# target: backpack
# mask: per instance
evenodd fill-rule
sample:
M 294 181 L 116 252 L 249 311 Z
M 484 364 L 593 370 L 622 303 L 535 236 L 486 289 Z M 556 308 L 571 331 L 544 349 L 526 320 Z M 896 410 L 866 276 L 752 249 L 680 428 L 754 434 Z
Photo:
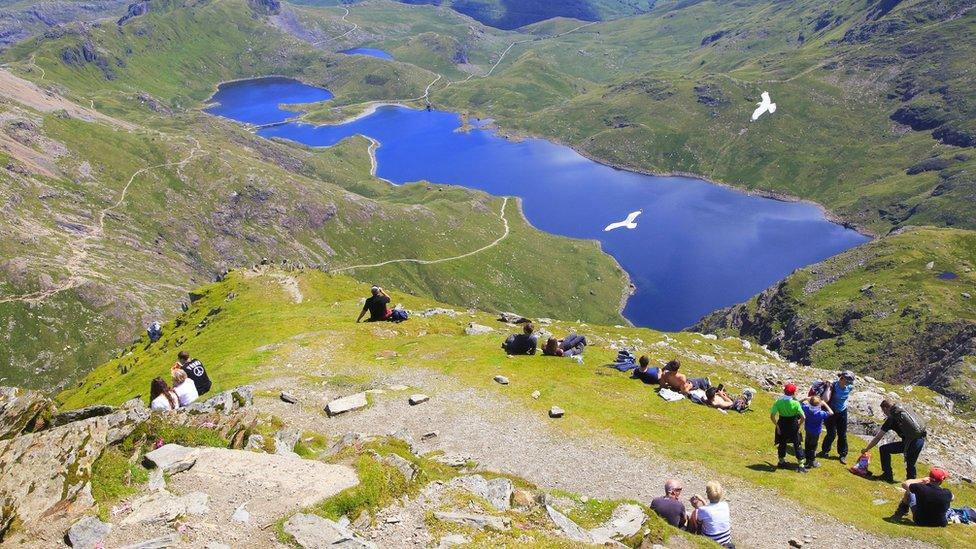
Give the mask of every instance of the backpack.
M 409 316 L 407 312 L 403 309 L 396 309 L 392 310 L 388 320 L 392 322 L 402 322 L 407 320 Z
M 926 424 L 925 420 L 912 411 L 908 409 L 897 406 L 893 412 L 895 421 L 899 428 L 901 436 L 906 440 L 915 440 L 920 438 L 926 434 Z
M 829 402 L 831 397 L 832 389 L 832 382 L 821 380 L 813 383 L 808 392 L 808 397 L 816 396 L 820 397 L 822 401 Z

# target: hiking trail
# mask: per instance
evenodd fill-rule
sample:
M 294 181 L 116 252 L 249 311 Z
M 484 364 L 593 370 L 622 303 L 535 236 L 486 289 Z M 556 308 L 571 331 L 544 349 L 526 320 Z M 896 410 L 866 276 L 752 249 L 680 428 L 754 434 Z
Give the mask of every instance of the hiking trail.
M 200 143 L 196 139 L 191 137 L 194 145 L 189 154 L 180 160 L 162 163 L 141 168 L 135 171 L 130 177 L 122 189 L 117 200 L 109 206 L 101 210 L 93 227 L 88 231 L 69 241 L 68 246 L 71 251 L 71 257 L 63 264 L 68 273 L 61 283 L 51 289 L 25 294 L 0 298 L 0 303 L 21 302 L 32 304 L 38 304 L 60 293 L 79 286 L 85 281 L 85 275 L 92 275 L 91 271 L 84 266 L 89 255 L 88 251 L 92 242 L 102 238 L 105 232 L 105 220 L 107 216 L 121 206 L 125 201 L 129 189 L 137 177 L 149 171 L 164 167 L 175 166 L 181 168 L 199 154 L 208 154 L 201 151 Z
M 432 260 L 427 260 L 411 258 L 405 258 L 390 260 L 378 263 L 348 266 L 330 270 L 330 272 L 336 273 L 358 269 L 379 267 L 391 264 L 400 263 L 412 263 L 424 265 L 428 265 L 442 263 L 461 259 L 475 255 L 494 247 L 510 235 L 510 230 L 509 222 L 505 216 L 505 210 L 509 198 L 504 196 L 499 216 L 504 224 L 504 230 L 503 234 L 491 243 L 480 248 L 467 253 L 451 257 Z

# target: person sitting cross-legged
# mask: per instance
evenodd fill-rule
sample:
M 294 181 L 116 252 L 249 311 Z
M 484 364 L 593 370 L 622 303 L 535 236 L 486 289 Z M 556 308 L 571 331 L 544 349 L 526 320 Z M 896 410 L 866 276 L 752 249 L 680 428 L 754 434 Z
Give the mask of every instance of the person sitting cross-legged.
M 708 500 L 708 504 L 698 495 L 693 496 L 690 501 L 694 509 L 689 520 L 689 529 L 694 532 L 702 534 L 726 549 L 735 549 L 732 538 L 730 511 L 728 504 L 723 499 L 724 492 L 719 482 L 711 481 L 706 484 L 706 493 Z
M 680 498 L 683 487 L 681 481 L 674 479 L 668 479 L 665 483 L 665 495 L 654 498 L 651 502 L 650 508 L 672 526 L 682 528 L 686 525 L 687 521 L 686 509 Z

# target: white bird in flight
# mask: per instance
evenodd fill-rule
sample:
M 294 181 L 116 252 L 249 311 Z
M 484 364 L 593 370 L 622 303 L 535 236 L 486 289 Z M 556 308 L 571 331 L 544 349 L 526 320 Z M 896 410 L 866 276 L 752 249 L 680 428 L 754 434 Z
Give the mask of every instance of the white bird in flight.
M 642 213 L 642 209 L 629 214 L 625 220 L 618 222 L 612 223 L 606 226 L 604 230 L 606 232 L 619 228 L 635 229 L 637 226 L 635 219 Z
M 770 96 L 768 92 L 765 91 L 761 93 L 762 102 L 757 103 L 757 107 L 751 116 L 751 120 L 755 121 L 763 114 L 767 112 L 772 113 L 776 111 L 776 104 L 771 102 Z

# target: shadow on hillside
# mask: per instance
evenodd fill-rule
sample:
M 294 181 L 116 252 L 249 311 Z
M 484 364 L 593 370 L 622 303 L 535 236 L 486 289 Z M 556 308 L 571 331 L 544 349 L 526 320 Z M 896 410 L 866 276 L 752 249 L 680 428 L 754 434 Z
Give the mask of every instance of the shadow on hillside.
M 779 469 L 773 463 L 769 462 L 763 462 L 765 463 L 760 463 L 748 465 L 747 468 L 755 471 L 762 472 L 772 473 L 777 471 Z

